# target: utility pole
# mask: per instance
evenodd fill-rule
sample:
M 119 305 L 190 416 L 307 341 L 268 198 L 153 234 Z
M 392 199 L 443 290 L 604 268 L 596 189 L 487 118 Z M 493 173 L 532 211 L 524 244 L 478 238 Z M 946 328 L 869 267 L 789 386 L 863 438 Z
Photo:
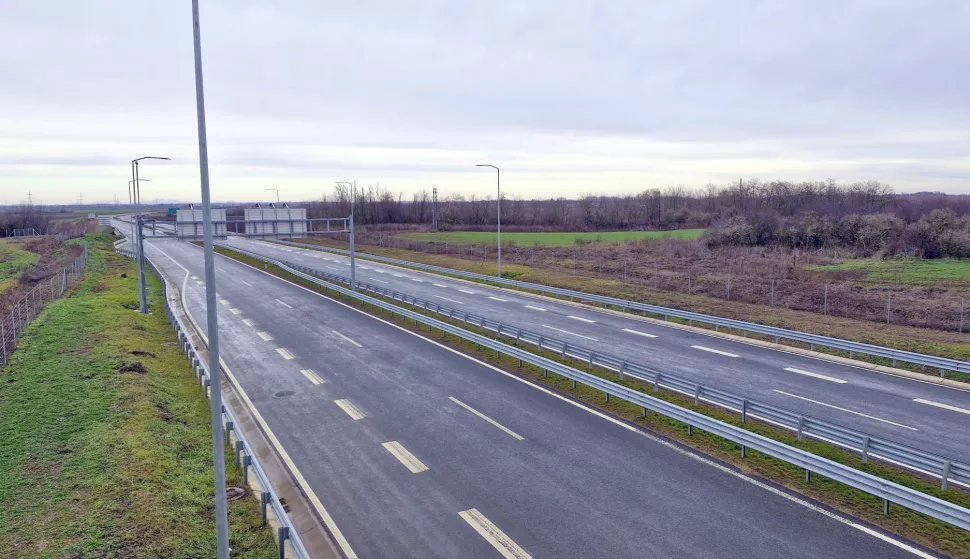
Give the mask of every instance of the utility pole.
M 148 313 L 146 290 L 144 251 L 143 217 L 140 215 L 136 215 L 136 231 L 135 235 L 136 243 L 136 252 L 138 272 L 140 312 L 144 315 Z
M 199 0 L 192 0 L 194 61 L 196 92 L 201 184 L 201 195 L 203 212 L 205 275 L 209 355 L 210 389 L 210 409 L 213 450 L 215 514 L 218 559 L 229 559 L 229 539 L 227 507 L 225 460 L 225 449 L 223 441 L 221 378 L 219 351 L 218 312 L 213 244 L 213 231 L 210 194 L 202 64 L 199 7 Z
M 438 201 L 437 188 L 435 187 L 432 192 L 433 203 L 432 210 L 432 230 L 436 232 L 439 230 L 438 217 Z

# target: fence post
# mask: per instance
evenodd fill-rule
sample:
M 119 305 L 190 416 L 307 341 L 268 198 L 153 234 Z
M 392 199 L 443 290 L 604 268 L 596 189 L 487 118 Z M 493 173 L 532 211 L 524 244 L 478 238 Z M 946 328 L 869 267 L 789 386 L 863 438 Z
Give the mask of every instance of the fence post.
M 727 300 L 731 300 L 731 277 L 730 274 L 727 280 Z
M 887 324 L 891 322 L 890 316 L 891 314 L 891 303 L 892 293 L 888 293 L 887 298 L 886 316 L 886 320 Z
M 770 305 L 773 306 L 775 305 L 775 279 L 772 279 L 771 284 L 771 294 Z
M 5 336 L 4 323 L 0 320 L 0 348 L 2 348 L 2 364 L 7 364 L 6 349 L 6 340 Z M 622 378 L 622 372 L 621 375 Z
M 823 314 L 827 315 L 828 307 L 828 284 L 824 285 L 823 308 Z
M 959 333 L 962 333 L 964 325 L 964 321 L 965 311 L 966 300 L 962 298 L 961 303 L 960 313 L 959 326 Z
M 688 294 L 692 293 L 692 277 L 691 270 L 692 269 L 688 268 L 688 276 L 687 274 L 688 280 Z

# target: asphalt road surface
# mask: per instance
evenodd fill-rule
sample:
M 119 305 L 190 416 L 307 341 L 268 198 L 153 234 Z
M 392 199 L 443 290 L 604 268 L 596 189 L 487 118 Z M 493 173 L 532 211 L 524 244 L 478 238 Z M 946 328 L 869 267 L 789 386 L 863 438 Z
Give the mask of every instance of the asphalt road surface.
M 912 552 L 845 519 L 823 512 L 716 464 L 407 331 L 225 257 L 216 256 L 218 308 L 223 361 L 329 513 L 343 551 L 362 557 L 714 557 L 735 558 L 821 557 L 872 558 L 912 557 Z M 193 321 L 205 328 L 204 270 L 201 248 L 169 240 L 148 241 L 147 255 L 183 292 Z
M 970 391 L 952 388 L 677 329 L 612 314 L 534 298 L 524 294 L 457 281 L 437 275 L 398 268 L 357 259 L 357 279 L 533 331 L 544 332 L 553 337 L 770 404 L 829 421 L 956 460 L 970 461 L 970 430 L 964 428 L 970 418 Z M 349 277 L 349 259 L 340 255 L 233 237 L 223 244 L 332 273 Z

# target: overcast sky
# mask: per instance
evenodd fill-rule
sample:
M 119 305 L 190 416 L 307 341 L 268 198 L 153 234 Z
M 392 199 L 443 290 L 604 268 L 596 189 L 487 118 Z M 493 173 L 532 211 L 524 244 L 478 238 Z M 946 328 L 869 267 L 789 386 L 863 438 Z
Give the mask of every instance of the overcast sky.
M 386 186 L 408 198 L 417 190 L 437 186 L 440 194 L 494 195 L 494 174 L 473 164 L 492 163 L 503 168 L 503 191 L 522 197 L 634 192 L 677 184 L 698 187 L 750 177 L 797 180 L 881 180 L 900 190 L 970 191 L 970 2 L 918 0 L 836 1 L 457 0 L 443 1 L 385 0 L 201 0 L 203 48 L 213 198 L 217 200 L 267 200 L 278 187 L 284 200 L 320 198 L 339 179 Z M 0 0 L 0 202 L 16 203 L 28 194 L 46 203 L 126 200 L 131 158 L 168 155 L 173 162 L 144 162 L 143 199 L 199 199 L 190 0 Z

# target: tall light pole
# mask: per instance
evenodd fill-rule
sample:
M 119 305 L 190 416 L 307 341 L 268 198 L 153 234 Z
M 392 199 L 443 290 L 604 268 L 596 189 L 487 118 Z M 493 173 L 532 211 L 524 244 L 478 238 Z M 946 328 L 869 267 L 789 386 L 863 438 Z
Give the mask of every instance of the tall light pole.
M 197 110 L 199 153 L 204 234 L 204 250 L 208 341 L 210 362 L 209 367 L 211 382 L 210 410 L 213 451 L 215 513 L 218 559 L 229 559 L 229 537 L 227 511 L 225 460 L 225 450 L 222 438 L 222 404 L 216 288 L 209 176 L 202 65 L 199 8 L 199 0 L 192 0 L 194 58 Z
M 266 190 L 272 190 L 276 192 L 277 202 L 278 205 L 280 201 L 279 194 L 279 190 L 275 188 L 266 188 Z
M 497 267 L 498 277 L 501 278 L 502 276 L 501 266 L 502 262 L 501 241 L 501 202 L 500 179 L 500 170 L 497 166 L 489 164 L 476 164 L 477 167 L 490 167 L 496 170 L 497 190 Z
M 351 289 L 356 291 L 355 266 L 355 247 L 354 224 L 354 202 L 356 191 L 356 184 L 345 181 L 337 181 L 337 185 L 346 184 L 352 188 L 351 197 L 350 231 L 349 242 L 350 255 L 351 275 Z
M 131 205 L 133 201 L 133 188 L 132 186 L 135 181 L 133 180 L 129 180 L 128 182 L 129 200 L 129 204 Z M 150 182 L 150 179 L 139 179 L 140 182 Z
M 132 160 L 132 175 L 133 179 L 135 196 L 134 197 L 134 204 L 141 204 L 138 171 L 139 161 L 148 159 L 163 160 L 171 160 L 167 157 L 146 156 Z

